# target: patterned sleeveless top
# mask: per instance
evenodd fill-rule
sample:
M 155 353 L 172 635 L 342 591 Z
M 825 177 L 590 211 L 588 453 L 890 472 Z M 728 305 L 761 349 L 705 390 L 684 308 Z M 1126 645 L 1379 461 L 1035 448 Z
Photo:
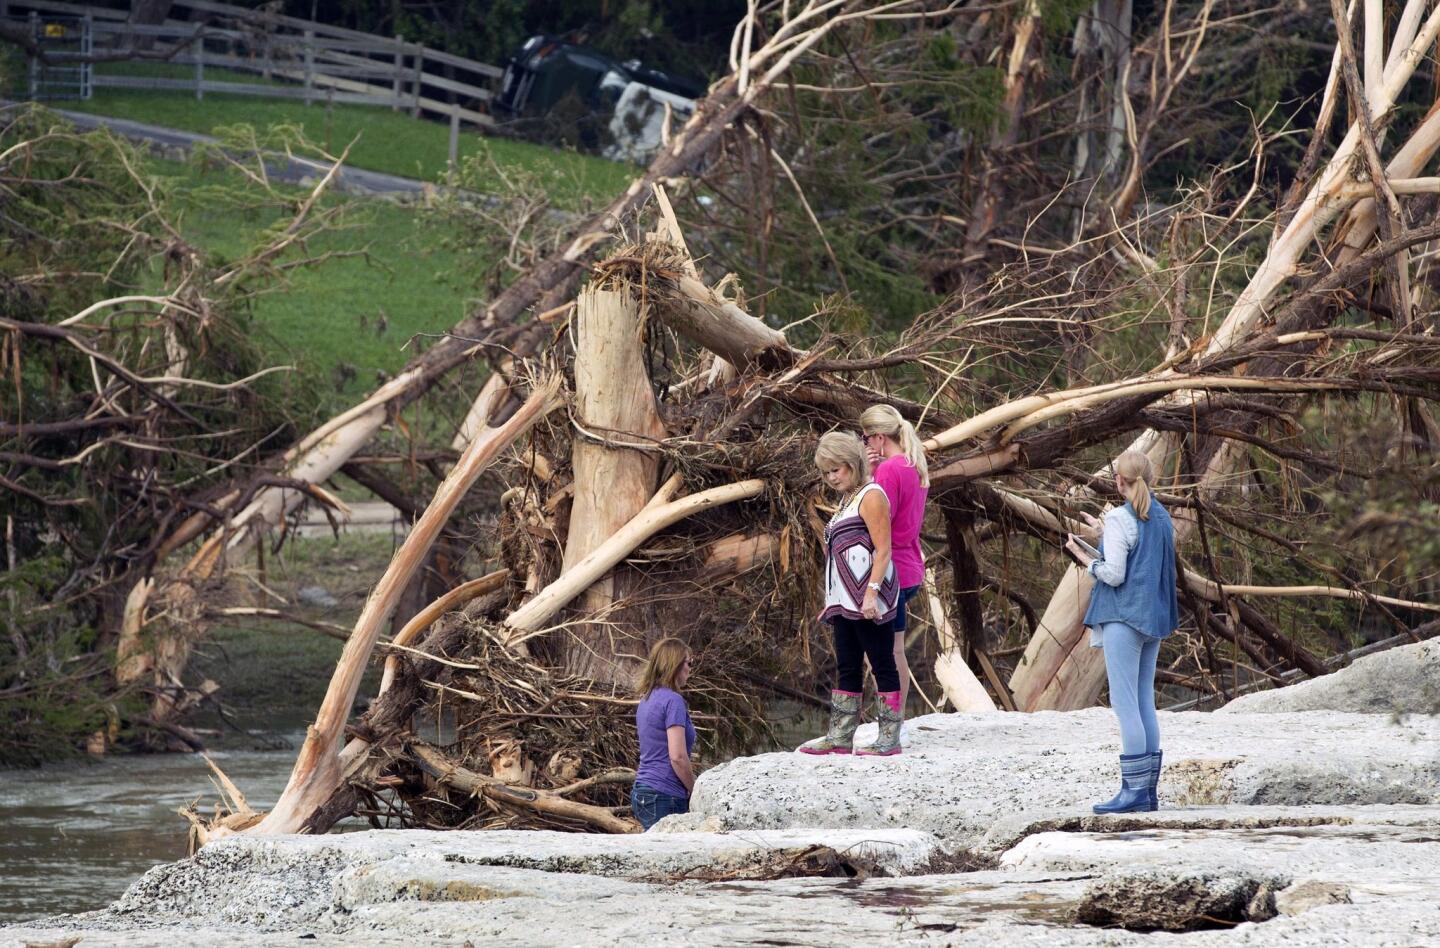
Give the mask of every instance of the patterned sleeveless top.
M 872 490 L 882 490 L 879 485 L 872 482 L 863 486 L 850 501 L 835 512 L 825 529 L 826 563 L 826 582 L 825 607 L 820 620 L 831 622 L 838 616 L 861 621 L 873 621 L 881 625 L 891 622 L 896 614 L 899 594 L 899 585 L 893 560 L 887 567 L 878 596 L 880 615 L 877 620 L 867 620 L 861 610 L 873 563 L 874 546 L 867 527 L 859 512 L 860 501 Z

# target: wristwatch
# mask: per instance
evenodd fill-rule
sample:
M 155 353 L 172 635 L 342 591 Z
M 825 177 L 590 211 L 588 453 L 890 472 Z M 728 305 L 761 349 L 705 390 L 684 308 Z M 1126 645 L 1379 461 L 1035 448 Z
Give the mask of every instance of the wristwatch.
M 867 584 L 867 588 L 874 591 L 879 592 L 881 589 L 881 584 L 876 582 L 871 582 Z

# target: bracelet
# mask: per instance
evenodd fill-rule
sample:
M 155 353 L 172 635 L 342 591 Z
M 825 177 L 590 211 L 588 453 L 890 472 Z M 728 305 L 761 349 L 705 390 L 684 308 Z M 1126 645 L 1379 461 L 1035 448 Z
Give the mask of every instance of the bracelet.
M 871 582 L 867 584 L 867 588 L 872 591 L 879 592 L 882 587 L 880 583 L 875 582 Z

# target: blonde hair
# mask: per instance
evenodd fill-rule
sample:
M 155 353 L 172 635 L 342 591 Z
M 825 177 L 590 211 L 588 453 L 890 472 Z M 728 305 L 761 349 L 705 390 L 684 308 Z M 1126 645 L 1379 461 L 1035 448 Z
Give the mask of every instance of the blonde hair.
M 814 461 L 817 467 L 823 471 L 828 466 L 849 466 L 854 476 L 857 487 L 867 482 L 871 476 L 863 444 L 854 434 L 837 431 L 832 431 L 821 435 L 816 447 Z
M 645 666 L 640 676 L 637 691 L 642 697 L 647 695 L 657 687 L 664 687 L 678 692 L 678 681 L 681 670 L 690 651 L 687 645 L 679 638 L 667 637 L 657 642 L 652 648 Z
M 1112 471 L 1125 479 L 1127 486 L 1121 491 L 1140 520 L 1148 520 L 1151 501 L 1151 491 L 1149 483 L 1153 478 L 1153 468 L 1149 457 L 1140 451 L 1128 450 L 1118 457 L 1112 466 Z
M 876 404 L 866 409 L 859 418 L 862 431 L 866 434 L 883 434 L 896 442 L 904 455 L 917 472 L 921 486 L 929 487 L 928 466 L 925 450 L 913 425 L 901 416 L 895 408 L 887 404 Z

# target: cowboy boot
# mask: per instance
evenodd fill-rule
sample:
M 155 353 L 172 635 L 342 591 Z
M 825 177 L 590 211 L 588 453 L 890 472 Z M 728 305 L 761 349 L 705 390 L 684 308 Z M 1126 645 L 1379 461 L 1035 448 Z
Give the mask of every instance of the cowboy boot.
M 1148 754 L 1128 755 L 1121 754 L 1120 765 L 1122 782 L 1120 792 L 1108 802 L 1094 805 L 1091 810 L 1097 814 L 1111 814 L 1149 811 L 1150 807 L 1149 798 L 1149 783 L 1153 756 Z
M 802 744 L 797 750 L 802 753 L 816 755 L 851 753 L 854 734 L 859 724 L 862 693 L 838 690 L 831 690 L 831 706 L 828 729 L 825 735 Z
M 893 756 L 901 753 L 900 734 L 903 721 L 903 713 L 900 703 L 900 691 L 879 693 L 876 696 L 876 714 L 878 725 L 878 735 L 875 743 L 855 750 L 856 755 L 873 756 Z

